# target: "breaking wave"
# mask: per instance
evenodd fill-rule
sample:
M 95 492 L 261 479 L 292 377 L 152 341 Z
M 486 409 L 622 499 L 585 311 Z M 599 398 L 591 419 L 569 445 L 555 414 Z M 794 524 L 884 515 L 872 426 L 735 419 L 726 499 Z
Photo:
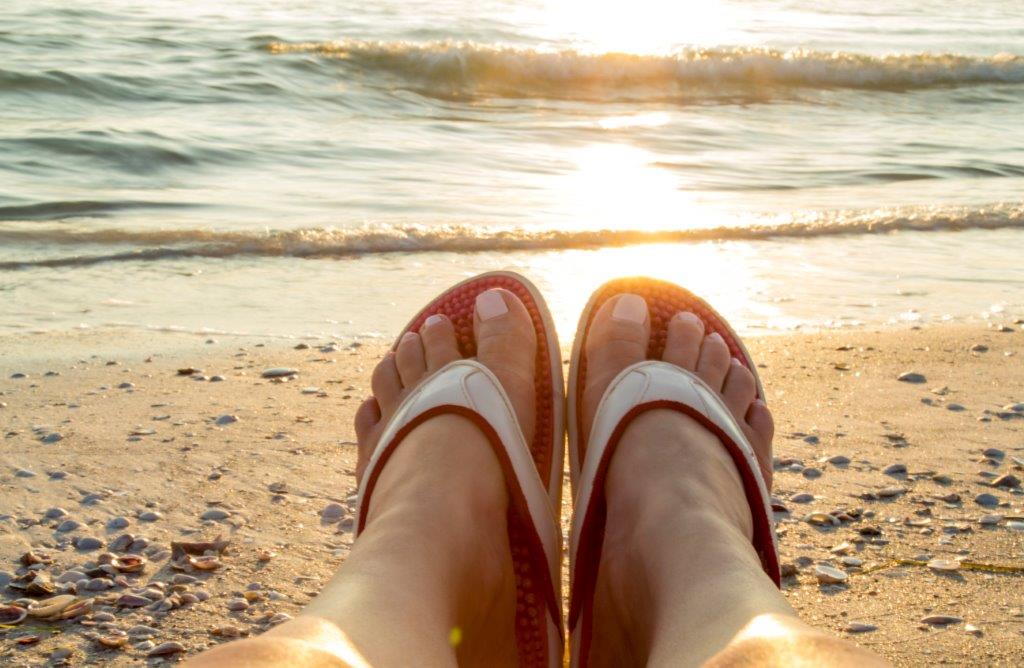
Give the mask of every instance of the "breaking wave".
M 790 216 L 784 221 L 768 221 L 749 225 L 691 229 L 635 230 L 593 230 L 499 229 L 465 225 L 395 225 L 357 228 L 318 228 L 256 233 L 189 229 L 167 230 L 78 229 L 25 227 L 0 229 L 0 244 L 20 242 L 70 246 L 107 246 L 106 252 L 0 262 L 0 270 L 81 266 L 120 261 L 153 261 L 187 257 L 224 258 L 243 256 L 311 258 L 336 258 L 388 253 L 534 251 L 615 247 L 651 243 L 679 243 L 709 241 L 752 241 L 777 238 L 807 238 L 852 234 L 882 234 L 905 231 L 958 231 L 978 229 L 1024 228 L 1024 204 L 998 204 L 977 208 L 953 207 L 919 208 L 818 213 Z
M 1024 84 L 1024 55 L 971 56 L 948 53 L 928 53 L 876 56 L 855 53 L 751 48 L 686 49 L 667 55 L 644 55 L 550 51 L 459 42 L 415 43 L 347 40 L 338 42 L 297 43 L 269 42 L 265 47 L 273 54 L 311 53 L 339 60 L 343 67 L 370 75 L 382 74 L 402 80 L 424 93 L 442 96 L 485 94 L 510 97 L 545 97 L 566 98 L 596 96 L 627 99 L 693 93 L 754 93 L 778 88 L 852 89 L 894 91 L 993 84 Z

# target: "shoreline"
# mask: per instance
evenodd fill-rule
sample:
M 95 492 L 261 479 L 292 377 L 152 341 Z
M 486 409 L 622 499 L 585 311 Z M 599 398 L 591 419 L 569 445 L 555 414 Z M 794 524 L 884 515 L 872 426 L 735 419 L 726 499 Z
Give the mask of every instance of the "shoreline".
M 201 336 L 87 331 L 0 336 L 0 424 L 4 425 L 0 449 L 0 578 L 20 574 L 19 556 L 30 550 L 49 554 L 55 562 L 44 569 L 54 576 L 87 565 L 124 532 L 148 540 L 146 570 L 114 588 L 80 592 L 94 602 L 92 612 L 75 620 L 0 629 L 0 662 L 23 665 L 61 656 L 126 665 L 146 660 L 146 653 L 163 642 L 178 642 L 189 654 L 239 635 L 257 633 L 300 611 L 341 563 L 351 547 L 355 454 L 352 414 L 368 390 L 370 370 L 391 340 L 321 342 L 296 350 L 297 341 Z M 775 498 L 789 511 L 777 513 L 783 561 L 797 572 L 783 584 L 788 598 L 805 620 L 872 648 L 902 667 L 950 661 L 963 665 L 1011 665 L 1024 651 L 1024 533 L 1015 527 L 1024 519 L 1024 494 L 1020 487 L 992 487 L 997 475 L 1024 478 L 1024 413 L 1011 408 L 1024 400 L 1024 329 L 1007 315 L 1003 321 L 818 331 L 746 338 L 777 420 Z M 175 572 L 167 554 L 171 540 L 210 540 L 219 534 L 232 541 L 216 571 L 190 573 L 171 598 Z M 156 589 L 152 582 L 167 583 L 152 607 L 122 608 L 103 604 L 104 597 Z M 837 566 L 849 576 L 845 584 L 820 584 L 814 570 L 821 562 Z M 982 565 L 943 572 L 921 565 L 933 556 Z M 268 367 L 292 367 L 300 373 L 289 383 L 259 377 Z M 124 633 L 130 638 L 123 649 L 105 649 L 96 638 Z M 936 614 L 958 617 L 962 622 L 936 626 L 921 620 Z M 921 373 L 927 380 L 917 385 L 896 380 L 903 371 Z M 204 381 L 177 374 L 184 366 L 201 369 Z M 1000 505 L 982 506 L 974 499 L 990 493 Z M 21 647 L 15 639 L 38 634 L 39 642 Z M 330 504 L 340 506 L 341 518 L 322 516 Z M 17 591 L 0 589 L 3 601 L 18 599 Z M 67 531 L 55 530 L 66 519 L 80 525 Z M 990 515 L 1002 516 L 995 524 L 981 524 Z M 569 494 L 561 518 L 567 527 Z

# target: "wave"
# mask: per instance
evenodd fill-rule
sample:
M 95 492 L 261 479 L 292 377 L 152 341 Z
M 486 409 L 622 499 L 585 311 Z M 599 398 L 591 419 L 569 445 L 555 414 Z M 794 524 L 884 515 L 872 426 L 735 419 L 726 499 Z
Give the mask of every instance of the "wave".
M 855 234 L 883 234 L 905 231 L 957 231 L 981 229 L 1024 228 L 1024 204 L 998 204 L 977 208 L 949 207 L 815 213 L 792 216 L 783 222 L 772 221 L 743 226 L 727 226 L 698 229 L 633 230 L 555 230 L 497 229 L 464 225 L 431 226 L 399 225 L 349 229 L 321 228 L 262 232 L 229 232 L 194 229 L 164 230 L 143 230 L 0 229 L 1 243 L 30 242 L 72 246 L 93 245 L 103 246 L 130 245 L 130 249 L 91 255 L 76 255 L 27 260 L 0 261 L 0 270 L 88 266 L 107 262 L 130 261 L 153 261 L 181 258 L 224 258 L 247 256 L 309 258 L 338 258 L 386 253 L 539 251 L 616 247 L 652 243 L 672 243 L 714 241 L 749 241 L 786 238 L 807 238 Z
M 41 202 L 28 204 L 0 206 L 0 221 L 57 220 L 72 217 L 100 217 L 127 210 L 187 208 L 194 205 L 183 203 L 136 201 L 111 201 L 72 200 L 68 201 Z
M 875 56 L 855 53 L 755 48 L 690 48 L 666 55 L 637 55 L 621 53 L 588 53 L 570 50 L 548 51 L 460 42 L 416 43 L 348 40 L 339 42 L 290 43 L 274 41 L 264 45 L 273 54 L 310 53 L 337 59 L 343 67 L 370 74 L 383 73 L 407 82 L 425 93 L 443 96 L 486 94 L 510 97 L 545 97 L 566 98 L 596 96 L 661 96 L 727 92 L 752 94 L 778 88 L 851 89 L 894 91 L 993 84 L 1024 84 L 1024 56 L 1009 54 L 978 56 L 938 53 Z

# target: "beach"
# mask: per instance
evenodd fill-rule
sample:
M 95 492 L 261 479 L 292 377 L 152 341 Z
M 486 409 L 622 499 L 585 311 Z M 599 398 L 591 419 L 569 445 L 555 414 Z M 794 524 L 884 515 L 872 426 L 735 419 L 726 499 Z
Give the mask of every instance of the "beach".
M 60 590 L 77 596 L 67 620 L 29 620 L 0 628 L 0 664 L 13 665 L 168 662 L 237 637 L 255 634 L 298 614 L 344 560 L 351 546 L 355 493 L 353 412 L 368 391 L 370 369 L 387 347 L 382 342 L 324 341 L 304 342 L 125 331 L 9 335 L 0 339 L 3 378 L 0 382 L 0 496 L 0 579 L 24 579 L 23 555 Z M 776 419 L 774 492 L 787 597 L 805 620 L 877 651 L 896 665 L 1014 665 L 1024 650 L 1024 440 L 1024 410 L 1019 358 L 1024 354 L 1024 331 L 1019 318 L 988 321 L 785 334 L 748 339 Z M 104 553 L 144 556 L 142 571 L 96 571 Z M 195 556 L 189 566 L 171 546 L 219 540 L 214 558 Z M 12 602 L 26 593 L 7 586 L 2 599 Z M 561 516 L 567 526 L 572 501 L 567 490 Z

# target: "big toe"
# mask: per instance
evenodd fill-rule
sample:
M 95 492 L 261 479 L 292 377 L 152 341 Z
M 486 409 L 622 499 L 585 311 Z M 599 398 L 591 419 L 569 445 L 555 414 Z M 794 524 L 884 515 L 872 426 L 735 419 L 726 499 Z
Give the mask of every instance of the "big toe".
M 512 403 L 524 435 L 528 443 L 532 441 L 535 422 L 535 410 L 534 383 L 537 342 L 533 321 L 525 305 L 511 292 L 501 289 L 490 289 L 478 295 L 475 302 L 474 329 L 478 361 L 495 374 Z
M 637 295 L 627 293 L 613 297 L 600 306 L 589 327 L 585 344 L 587 367 L 583 403 L 584 440 L 588 437 L 596 408 L 608 385 L 623 369 L 646 358 L 650 334 L 650 321 L 647 304 L 643 298 Z

